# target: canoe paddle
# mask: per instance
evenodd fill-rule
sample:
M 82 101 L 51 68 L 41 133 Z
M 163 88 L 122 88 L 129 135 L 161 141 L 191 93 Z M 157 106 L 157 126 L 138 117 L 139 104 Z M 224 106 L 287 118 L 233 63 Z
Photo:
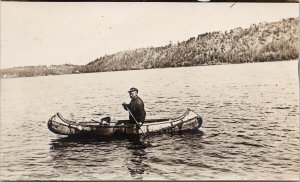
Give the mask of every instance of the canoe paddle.
M 147 136 L 144 131 L 143 131 L 140 125 L 135 118 L 127 106 L 126 104 L 125 106 L 127 110 L 134 120 L 138 126 L 140 126 L 139 128 L 145 136 Z

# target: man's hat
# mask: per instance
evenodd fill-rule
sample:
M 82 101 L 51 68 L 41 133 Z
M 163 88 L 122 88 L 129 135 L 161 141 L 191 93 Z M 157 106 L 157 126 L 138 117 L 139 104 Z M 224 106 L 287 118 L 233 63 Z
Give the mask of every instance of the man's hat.
M 134 87 L 130 88 L 131 89 L 127 92 L 134 92 L 134 91 L 138 92 L 138 89 Z

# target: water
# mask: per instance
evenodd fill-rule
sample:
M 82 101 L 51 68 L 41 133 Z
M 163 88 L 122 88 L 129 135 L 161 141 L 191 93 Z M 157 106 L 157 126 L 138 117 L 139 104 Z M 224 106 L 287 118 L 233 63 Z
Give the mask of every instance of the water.
M 299 180 L 299 103 L 297 61 L 258 63 L 246 64 L 143 70 L 41 77 L 9 79 L 1 80 L 1 156 L 0 173 L 1 179 L 20 180 L 33 179 L 47 180 L 58 179 L 85 180 L 94 179 L 178 179 L 182 180 L 193 179 L 201 180 L 210 179 L 216 180 L 223 179 L 260 179 L 265 180 L 280 179 Z M 129 103 L 129 97 L 127 91 L 133 85 L 140 90 L 139 94 L 144 101 L 147 113 L 147 118 L 157 118 L 176 117 L 182 114 L 188 107 L 204 117 L 203 136 L 183 135 L 165 135 L 152 137 L 147 141 L 139 142 L 125 139 L 121 140 L 99 140 L 93 139 L 73 140 L 51 133 L 47 128 L 47 120 L 58 111 L 65 117 L 82 121 L 99 118 L 98 113 L 103 117 L 109 115 L 117 119 L 129 117 L 120 104 L 125 101 Z

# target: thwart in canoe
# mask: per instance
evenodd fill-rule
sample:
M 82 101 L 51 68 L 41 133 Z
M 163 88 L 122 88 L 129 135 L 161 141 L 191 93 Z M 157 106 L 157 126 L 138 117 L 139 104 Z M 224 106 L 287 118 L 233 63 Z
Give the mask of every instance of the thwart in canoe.
M 109 117 L 104 118 L 99 121 L 92 120 L 88 122 L 78 122 L 65 119 L 60 113 L 58 113 L 51 117 L 48 122 L 48 127 L 50 131 L 56 134 L 74 136 L 79 136 L 83 135 L 92 136 L 105 136 L 128 135 L 156 134 L 171 133 L 178 133 L 199 130 L 203 122 L 202 117 L 190 109 L 187 109 L 184 114 L 176 118 L 158 119 L 146 119 L 142 126 L 140 126 L 133 124 L 128 124 L 116 125 L 116 122 L 111 122 Z M 128 120 L 118 120 L 117 122 L 125 122 Z

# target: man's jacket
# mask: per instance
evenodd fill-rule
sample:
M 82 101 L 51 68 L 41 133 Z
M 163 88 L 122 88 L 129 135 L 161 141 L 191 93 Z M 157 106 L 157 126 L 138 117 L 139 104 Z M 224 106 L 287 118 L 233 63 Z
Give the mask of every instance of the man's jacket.
M 144 104 L 141 98 L 137 96 L 137 97 L 132 99 L 130 103 L 126 106 L 128 106 L 128 108 L 134 117 L 137 121 L 137 122 L 142 123 L 144 123 L 146 115 L 145 109 L 144 108 Z M 132 116 L 129 113 L 129 119 L 131 124 L 136 124 L 136 123 Z

